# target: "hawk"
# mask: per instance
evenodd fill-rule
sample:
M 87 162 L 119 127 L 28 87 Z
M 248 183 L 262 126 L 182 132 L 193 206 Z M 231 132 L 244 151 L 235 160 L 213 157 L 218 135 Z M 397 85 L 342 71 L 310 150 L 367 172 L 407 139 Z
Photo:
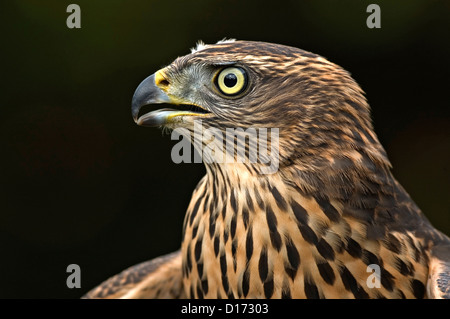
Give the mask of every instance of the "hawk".
M 363 92 L 346 70 L 320 56 L 297 48 L 262 42 L 225 40 L 213 45 L 198 44 L 192 52 L 146 78 L 137 88 L 132 101 L 132 115 L 138 125 L 173 129 L 182 128 L 197 149 L 201 150 L 207 143 L 194 137 L 196 122 L 201 121 L 203 129 L 214 129 L 224 133 L 229 128 L 278 128 L 277 171 L 262 174 L 263 163 L 205 161 L 207 173 L 195 189 L 185 217 L 181 250 L 135 266 L 108 280 L 87 294 L 85 298 L 449 298 L 450 254 L 450 238 L 434 228 L 392 174 L 389 160 L 373 129 L 369 107 Z M 173 105 L 141 115 L 142 106 L 162 103 Z

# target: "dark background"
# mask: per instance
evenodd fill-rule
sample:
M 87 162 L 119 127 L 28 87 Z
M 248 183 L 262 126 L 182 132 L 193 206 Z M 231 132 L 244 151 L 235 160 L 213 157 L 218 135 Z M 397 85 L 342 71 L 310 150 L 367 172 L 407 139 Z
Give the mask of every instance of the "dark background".
M 132 120 L 130 112 L 131 96 L 141 80 L 177 57 L 188 53 L 198 40 L 213 43 L 225 37 L 273 42 L 294 46 L 320 54 L 350 71 L 366 93 L 373 110 L 375 129 L 394 166 L 393 172 L 436 227 L 450 234 L 450 174 L 449 169 L 450 141 L 449 74 L 450 2 L 425 0 L 393 1 L 141 1 L 2 1 L 0 5 L 1 54 L 0 105 L 0 298 L 77 298 L 105 279 L 131 265 L 179 249 L 183 217 L 193 189 L 204 173 L 202 164 L 173 164 L 169 152 L 175 143 L 157 129 L 137 127 Z M 381 6 L 382 29 L 366 28 L 366 8 L 372 2 Z M 82 289 L 66 288 L 66 266 L 72 263 L 80 264 Z M 66 8 L 72 2 L 81 6 L 81 29 L 68 29 Z

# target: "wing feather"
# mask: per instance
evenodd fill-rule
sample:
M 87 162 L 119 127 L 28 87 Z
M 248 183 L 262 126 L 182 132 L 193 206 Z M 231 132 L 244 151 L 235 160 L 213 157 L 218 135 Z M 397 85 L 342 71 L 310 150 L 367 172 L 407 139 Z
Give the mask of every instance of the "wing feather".
M 185 298 L 183 287 L 181 261 L 181 251 L 177 251 L 131 267 L 112 277 L 87 293 L 83 298 L 88 299 L 140 299 Z

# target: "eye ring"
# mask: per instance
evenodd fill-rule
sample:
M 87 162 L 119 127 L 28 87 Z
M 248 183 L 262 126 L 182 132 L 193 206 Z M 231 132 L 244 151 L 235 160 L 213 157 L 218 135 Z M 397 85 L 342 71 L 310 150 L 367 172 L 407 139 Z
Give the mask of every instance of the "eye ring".
M 247 74 L 245 70 L 239 67 L 228 67 L 221 70 L 216 77 L 216 85 L 222 94 L 229 96 L 235 96 L 241 93 L 246 89 L 248 80 L 247 78 Z

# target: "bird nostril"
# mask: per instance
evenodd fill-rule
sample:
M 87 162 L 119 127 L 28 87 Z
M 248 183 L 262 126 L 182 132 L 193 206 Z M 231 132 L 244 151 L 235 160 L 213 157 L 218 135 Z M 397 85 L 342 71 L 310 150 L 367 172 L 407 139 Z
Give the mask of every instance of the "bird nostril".
M 157 85 L 161 87 L 165 87 L 169 86 L 169 81 L 168 81 L 165 79 L 164 79 L 160 81 Z
M 168 87 L 170 83 L 166 78 L 164 72 L 160 70 L 161 71 L 156 72 L 155 77 L 155 85 L 164 90 Z

